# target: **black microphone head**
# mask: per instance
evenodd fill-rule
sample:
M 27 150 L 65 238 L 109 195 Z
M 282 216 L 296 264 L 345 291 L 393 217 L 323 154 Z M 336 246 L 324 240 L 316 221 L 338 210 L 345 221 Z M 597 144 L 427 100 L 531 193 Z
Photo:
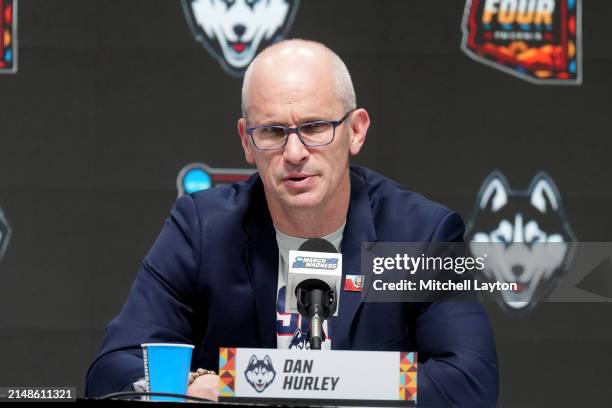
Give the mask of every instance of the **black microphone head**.
M 338 253 L 338 252 L 334 245 L 330 242 L 322 238 L 313 238 L 307 240 L 301 244 L 298 250 L 301 251 L 315 252 L 330 253 Z

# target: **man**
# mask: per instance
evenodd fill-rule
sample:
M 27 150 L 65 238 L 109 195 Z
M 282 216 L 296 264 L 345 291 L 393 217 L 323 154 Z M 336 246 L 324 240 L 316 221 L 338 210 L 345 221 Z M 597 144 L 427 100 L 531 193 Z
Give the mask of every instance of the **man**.
M 145 259 L 122 312 L 109 324 L 102 348 L 87 377 L 87 395 L 95 396 L 132 387 L 144 375 L 140 344 L 146 342 L 176 342 L 196 344 L 192 368 L 217 369 L 219 347 L 291 347 L 304 333 L 290 322 L 299 320 L 283 313 L 287 253 L 309 237 L 327 237 L 343 254 L 343 271 L 360 271 L 360 243 L 377 241 L 438 242 L 461 241 L 465 229 L 459 216 L 367 169 L 349 167 L 349 156 L 360 153 L 371 120 L 366 110 L 357 107 L 349 72 L 337 55 L 321 44 L 300 40 L 287 40 L 272 46 L 260 53 L 245 73 L 243 88 L 243 115 L 237 125 L 246 159 L 259 172 L 246 182 L 199 192 L 179 199 L 152 250 Z M 331 338 L 326 347 L 334 349 L 418 351 L 419 364 L 418 383 L 419 403 L 428 406 L 491 406 L 496 404 L 498 380 L 494 342 L 486 314 L 480 304 L 473 302 L 441 302 L 430 304 L 390 303 L 362 303 L 359 292 L 342 292 L 338 316 L 330 319 L 327 329 Z M 215 375 L 199 376 L 189 387 L 189 394 L 214 398 Z

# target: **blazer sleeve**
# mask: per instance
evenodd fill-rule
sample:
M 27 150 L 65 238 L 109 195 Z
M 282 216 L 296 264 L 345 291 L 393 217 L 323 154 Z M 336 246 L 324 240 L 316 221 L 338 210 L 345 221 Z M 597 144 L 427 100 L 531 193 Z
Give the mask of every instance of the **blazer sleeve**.
M 416 335 L 419 365 L 418 372 L 418 401 L 420 406 L 429 407 L 491 407 L 496 405 L 498 393 L 498 366 L 493 333 L 484 307 L 478 301 L 439 301 L 426 306 L 416 318 Z M 460 217 L 454 213 L 449 213 L 440 222 L 431 237 L 431 241 L 444 242 L 458 242 L 463 240 L 464 226 Z
M 196 324 L 196 319 L 202 317 L 196 313 L 197 298 L 195 294 L 200 262 L 201 228 L 195 201 L 189 196 L 184 196 L 176 202 L 149 254 L 145 257 L 122 310 L 109 324 L 99 354 L 87 372 L 85 396 L 94 397 L 131 388 L 133 382 L 144 377 L 144 373 L 141 344 L 147 342 L 172 342 L 194 344 L 194 327 L 200 327 L 206 323 L 201 321 Z

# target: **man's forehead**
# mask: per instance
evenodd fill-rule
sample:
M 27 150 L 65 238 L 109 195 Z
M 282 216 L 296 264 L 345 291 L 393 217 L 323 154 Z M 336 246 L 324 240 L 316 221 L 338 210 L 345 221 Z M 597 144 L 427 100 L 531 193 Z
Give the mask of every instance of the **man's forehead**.
M 297 105 L 265 105 L 261 110 L 258 106 L 253 105 L 249 114 L 249 118 L 253 125 L 275 125 L 294 126 L 306 122 L 316 120 L 329 120 L 336 119 L 337 114 L 336 110 L 329 106 L 314 105 L 305 103 Z
M 259 122 L 277 122 L 281 124 L 299 123 L 307 120 L 324 119 L 331 119 L 342 111 L 342 104 L 333 85 L 324 81 L 310 80 L 299 80 L 298 76 L 285 75 L 286 81 L 275 78 L 267 82 L 254 83 L 247 106 L 250 118 Z
M 286 98 L 288 102 L 297 98 L 300 99 L 306 97 L 318 97 L 331 95 L 335 92 L 334 82 L 326 72 L 316 68 L 310 69 L 310 67 L 302 66 L 286 69 L 276 69 L 264 72 L 254 78 L 251 82 L 251 93 L 256 99 L 271 100 L 276 100 Z
M 299 104 L 304 103 L 313 105 L 322 104 L 333 104 L 338 99 L 337 88 L 333 77 L 329 71 L 309 64 L 292 67 L 275 67 L 269 70 L 257 72 L 250 81 L 249 98 L 248 105 L 261 107 L 279 104 Z
M 290 84 L 296 86 L 303 82 L 316 81 L 322 81 L 329 83 L 333 83 L 333 70 L 329 59 L 323 57 L 317 58 L 310 56 L 301 59 L 291 53 L 291 58 L 283 59 L 281 55 L 277 55 L 273 58 L 263 60 L 254 67 L 251 84 L 255 82 L 266 83 L 269 85 L 275 85 Z

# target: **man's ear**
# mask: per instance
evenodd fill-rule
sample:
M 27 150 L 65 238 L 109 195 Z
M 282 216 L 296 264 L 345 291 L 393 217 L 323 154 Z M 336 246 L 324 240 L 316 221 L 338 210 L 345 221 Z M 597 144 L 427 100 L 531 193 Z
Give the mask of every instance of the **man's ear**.
M 253 166 L 255 164 L 253 154 L 252 147 L 249 141 L 249 137 L 246 130 L 246 122 L 244 118 L 240 118 L 237 123 L 237 128 L 241 141 L 242 147 L 244 151 L 246 161 Z
M 360 108 L 351 113 L 349 122 L 351 129 L 349 150 L 351 155 L 354 156 L 358 154 L 363 146 L 370 123 L 370 118 L 368 113 L 364 108 Z

